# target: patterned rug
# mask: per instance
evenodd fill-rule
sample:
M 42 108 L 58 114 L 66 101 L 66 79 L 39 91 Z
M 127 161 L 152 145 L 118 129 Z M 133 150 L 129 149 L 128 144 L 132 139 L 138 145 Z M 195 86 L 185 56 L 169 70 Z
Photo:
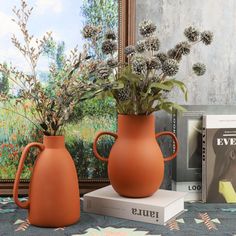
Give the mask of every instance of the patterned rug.
M 185 203 L 185 212 L 174 220 L 165 226 L 156 225 L 138 222 L 86 213 L 82 212 L 80 222 L 72 226 L 64 228 L 40 228 L 30 225 L 27 219 L 27 211 L 18 208 L 14 203 L 11 198 L 0 198 L 0 236 L 44 236 L 59 235 L 78 236 L 82 235 L 95 236 L 139 236 L 146 235 L 167 236 L 171 235 L 180 236 L 191 236 L 208 235 L 221 236 L 225 235 L 230 236 L 236 236 L 236 204 L 214 204 L 192 203 Z

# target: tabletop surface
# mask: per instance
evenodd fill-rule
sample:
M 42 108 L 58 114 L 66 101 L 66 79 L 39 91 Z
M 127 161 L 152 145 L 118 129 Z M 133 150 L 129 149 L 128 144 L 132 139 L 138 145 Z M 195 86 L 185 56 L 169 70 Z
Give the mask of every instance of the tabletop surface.
M 13 202 L 12 198 L 0 198 L 0 236 L 30 235 L 33 236 L 70 235 L 107 236 L 127 236 L 158 235 L 165 236 L 169 235 L 182 236 L 191 236 L 208 235 L 221 236 L 225 235 L 230 236 L 236 236 L 236 204 L 215 204 L 193 203 L 185 203 L 185 212 L 176 218 L 176 219 L 164 226 L 144 223 L 122 219 L 86 213 L 82 211 L 80 220 L 77 224 L 64 228 L 40 228 L 30 225 L 27 219 L 27 210 L 19 209 Z

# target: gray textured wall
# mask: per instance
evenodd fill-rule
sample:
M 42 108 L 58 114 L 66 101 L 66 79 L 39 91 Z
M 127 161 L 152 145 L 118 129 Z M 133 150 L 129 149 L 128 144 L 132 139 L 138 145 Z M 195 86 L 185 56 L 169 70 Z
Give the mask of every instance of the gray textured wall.
M 186 27 L 193 25 L 204 30 L 206 29 L 214 32 L 214 40 L 213 44 L 207 47 L 201 44 L 197 45 L 194 48 L 190 56 L 185 57 L 181 62 L 180 71 L 176 78 L 183 81 L 187 85 L 189 93 L 189 98 L 187 104 L 236 104 L 236 83 L 235 79 L 236 73 L 236 0 L 143 0 L 136 0 L 137 4 L 137 24 L 144 19 L 150 19 L 157 24 L 159 38 L 162 44 L 160 50 L 165 52 L 176 44 L 176 43 L 185 39 L 183 32 Z M 163 112 L 158 112 L 156 122 L 157 130 L 171 130 L 171 125 L 170 117 Z M 191 68 L 193 63 L 200 61 L 207 65 L 207 73 L 202 77 L 198 77 L 192 74 Z M 171 99 L 182 104 L 186 104 L 181 93 L 175 90 L 171 97 Z M 162 186 L 170 189 L 170 163 L 166 167 L 166 177 Z M 165 143 L 164 153 L 169 154 L 170 143 Z

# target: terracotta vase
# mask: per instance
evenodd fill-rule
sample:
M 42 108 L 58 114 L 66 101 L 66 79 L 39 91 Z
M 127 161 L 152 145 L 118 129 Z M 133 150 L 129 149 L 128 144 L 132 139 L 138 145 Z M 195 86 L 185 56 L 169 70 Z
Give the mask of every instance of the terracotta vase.
M 33 225 L 44 227 L 63 227 L 77 222 L 80 217 L 80 200 L 78 178 L 75 166 L 72 158 L 66 148 L 63 136 L 44 136 L 43 144 L 39 143 L 31 143 L 26 146 L 22 154 L 16 175 L 13 192 L 14 202 L 20 207 L 28 210 L 28 216 L 29 222 Z M 39 148 L 40 152 L 35 162 L 30 182 L 29 191 L 29 200 L 25 202 L 21 202 L 18 198 L 18 189 L 21 173 L 23 168 L 24 162 L 31 147 L 35 147 Z
M 163 180 L 164 174 L 164 162 L 169 161 L 176 157 L 178 149 L 178 142 L 175 136 L 172 132 L 163 132 L 155 134 L 155 118 L 153 114 L 148 116 L 142 115 L 118 115 L 118 133 L 102 132 L 97 135 L 94 141 L 93 148 L 94 153 L 97 158 L 102 161 L 108 162 L 108 174 L 111 184 L 117 193 L 126 197 L 148 197 L 158 190 Z M 105 158 L 99 155 L 96 145 L 99 137 L 103 135 L 112 135 L 116 140 L 110 152 L 109 158 Z M 172 137 L 176 145 L 175 153 L 168 157 L 164 158 L 156 139 L 164 135 L 168 135 Z

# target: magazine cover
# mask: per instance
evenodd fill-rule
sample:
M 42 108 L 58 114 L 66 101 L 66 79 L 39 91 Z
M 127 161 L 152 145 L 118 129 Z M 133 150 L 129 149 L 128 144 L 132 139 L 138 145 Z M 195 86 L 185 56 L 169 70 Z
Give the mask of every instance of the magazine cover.
M 185 200 L 201 200 L 202 196 L 201 191 L 202 193 L 202 119 L 204 114 L 236 114 L 236 106 L 232 105 L 184 105 L 186 112 L 181 112 L 175 111 L 172 116 L 172 131 L 176 134 L 180 144 L 179 151 L 177 158 L 174 159 L 172 165 L 172 188 L 173 190 L 189 192 L 186 196 Z
M 203 188 L 203 200 L 207 202 L 214 203 L 236 203 L 236 195 L 235 191 L 236 187 L 236 123 L 236 115 L 205 115 L 203 121 Z

